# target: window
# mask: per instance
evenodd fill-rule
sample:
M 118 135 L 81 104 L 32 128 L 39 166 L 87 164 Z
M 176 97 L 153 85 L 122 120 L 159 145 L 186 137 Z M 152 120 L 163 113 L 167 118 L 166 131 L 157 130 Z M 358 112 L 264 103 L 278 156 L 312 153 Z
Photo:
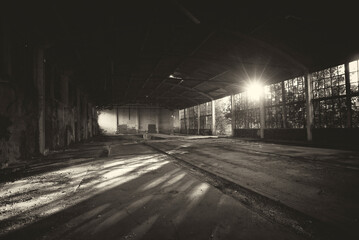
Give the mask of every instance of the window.
M 359 87 L 358 89 L 359 81 L 359 73 L 358 75 L 359 67 L 359 60 L 357 60 L 349 63 L 349 70 L 350 88 L 352 93 L 354 93 L 359 92 Z
M 304 76 L 300 76 L 302 77 L 299 77 L 291 79 L 284 81 L 284 85 L 286 102 L 288 103 L 292 102 L 305 101 L 305 82 Z
M 270 106 L 277 105 L 281 104 L 283 100 L 282 97 L 282 82 L 274 84 L 267 86 L 265 86 L 265 97 L 266 101 L 265 102 L 266 106 Z
M 317 128 L 342 128 L 346 127 L 347 121 L 346 91 L 345 71 L 344 64 L 337 66 L 313 73 L 311 81 L 313 88 L 313 96 L 314 118 L 314 126 Z
M 212 123 L 212 102 L 207 102 L 200 105 L 200 129 L 211 129 Z
M 179 115 L 181 126 L 180 124 L 181 130 L 182 131 L 180 132 L 185 133 L 187 127 L 186 126 L 185 109 L 179 111 Z
M 357 128 L 359 128 L 359 96 L 356 96 L 351 98 L 351 106 L 352 112 L 351 110 L 352 118 L 352 127 Z
M 287 123 L 286 127 L 289 128 L 304 128 L 306 125 L 306 107 L 305 102 L 299 102 L 297 103 L 293 103 L 286 105 L 286 119 Z
M 198 117 L 197 106 L 192 107 L 188 108 L 188 117 L 189 125 L 189 129 L 197 129 L 198 123 Z
M 341 96 L 346 94 L 346 90 L 345 75 L 344 64 L 338 66 L 326 69 L 321 71 L 315 72 L 312 75 L 312 79 L 313 99 L 317 99 L 335 96 Z
M 299 77 L 295 78 L 284 81 L 285 96 L 286 124 L 286 128 L 304 128 L 306 125 L 306 114 L 305 91 L 305 79 L 303 75 Z
M 281 106 L 276 106 L 274 107 L 266 107 L 265 111 L 266 121 L 266 127 L 269 128 L 283 128 L 283 107 Z
M 346 100 L 345 96 L 340 98 L 330 99 L 315 101 L 314 104 L 314 124 L 316 128 L 345 128 L 346 126 L 347 113 Z
M 284 127 L 283 122 L 283 105 L 282 107 L 283 99 L 282 82 L 279 83 L 273 84 L 272 84 L 268 86 L 265 86 L 265 114 L 266 128 L 282 128 Z
M 236 129 L 245 128 L 260 128 L 260 116 L 259 105 L 258 101 L 253 100 L 249 99 L 247 92 L 241 92 L 243 93 L 236 94 L 234 97 L 235 108 L 234 113 L 236 117 L 235 118 L 235 127 Z

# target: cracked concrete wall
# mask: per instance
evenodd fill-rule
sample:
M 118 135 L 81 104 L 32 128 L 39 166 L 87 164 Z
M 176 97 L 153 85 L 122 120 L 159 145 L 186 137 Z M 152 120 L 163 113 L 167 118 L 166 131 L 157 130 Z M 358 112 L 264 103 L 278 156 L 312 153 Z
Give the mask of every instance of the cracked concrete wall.
M 4 168 L 10 165 L 30 160 L 34 157 L 40 156 L 40 108 L 38 80 L 39 63 L 44 66 L 44 89 L 45 101 L 44 105 L 45 121 L 45 146 L 48 150 L 64 148 L 75 142 L 86 140 L 98 133 L 97 113 L 89 98 L 77 85 L 70 67 L 65 67 L 56 62 L 46 61 L 46 53 L 44 59 L 37 58 L 40 47 L 27 41 L 26 36 L 17 35 L 14 30 L 6 27 L 5 20 L 0 15 L 0 168 Z
M 93 136 L 97 135 L 97 115 L 94 107 L 87 95 L 74 84 L 73 78 L 71 70 L 62 69 L 56 64 L 52 63 L 48 63 L 46 68 L 51 69 L 47 71 L 45 79 L 45 85 L 47 85 L 47 90 L 45 96 L 46 101 L 45 102 L 45 136 L 46 134 L 45 148 L 50 150 L 66 148 L 68 146 L 76 142 L 83 141 Z
M 18 162 L 29 158 L 35 154 L 38 147 L 37 142 L 37 136 L 38 126 L 37 117 L 38 113 L 37 108 L 37 91 L 34 83 L 33 64 L 34 47 L 27 43 L 25 37 L 14 34 L 14 30 L 11 29 L 3 16 L 0 19 L 0 168 L 7 167 L 9 164 Z
M 22 89 L 15 86 L 15 83 L 10 83 L 6 84 L 0 84 L 0 97 L 1 95 L 0 107 L 0 167 L 3 168 L 8 166 L 8 164 L 15 163 L 28 158 L 35 154 L 37 149 L 37 117 L 36 100 Z

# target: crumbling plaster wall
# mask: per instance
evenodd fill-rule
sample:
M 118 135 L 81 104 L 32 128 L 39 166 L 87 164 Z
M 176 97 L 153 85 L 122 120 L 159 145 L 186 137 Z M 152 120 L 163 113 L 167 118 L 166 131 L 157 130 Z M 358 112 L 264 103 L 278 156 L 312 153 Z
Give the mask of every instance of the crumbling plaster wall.
M 0 168 L 7 167 L 9 164 L 18 162 L 27 159 L 36 154 L 38 147 L 37 135 L 38 129 L 38 125 L 37 118 L 38 114 L 37 107 L 37 91 L 34 82 L 34 74 L 33 69 L 34 63 L 33 54 L 35 50 L 33 46 L 26 43 L 26 40 L 21 36 L 14 35 L 13 32 L 0 16 Z
M 45 82 L 48 86 L 45 95 L 45 110 L 45 136 L 46 134 L 45 148 L 50 150 L 66 148 L 68 146 L 76 142 L 85 140 L 95 135 L 98 133 L 97 120 L 97 113 L 93 105 L 89 100 L 87 95 L 77 87 L 73 81 L 72 71 L 60 68 L 60 70 L 47 71 Z M 59 68 L 55 63 L 51 66 L 47 66 L 47 68 Z
M 0 94 L 1 98 L 0 105 L 0 166 L 1 168 L 9 166 L 7 165 L 25 159 L 27 159 L 36 153 L 37 147 L 37 112 L 36 99 L 23 89 L 16 87 L 14 83 L 0 84 Z
M 94 106 L 86 94 L 77 85 L 71 67 L 65 67 L 55 61 L 46 61 L 46 53 L 43 59 L 37 58 L 41 47 L 27 41 L 26 37 L 15 34 L 8 28 L 4 28 L 3 20 L 0 16 L 0 169 L 13 164 L 29 160 L 33 157 L 40 156 L 40 110 L 44 108 L 45 124 L 45 146 L 46 150 L 65 148 L 72 143 L 88 139 L 98 133 L 97 115 Z M 39 81 L 39 71 L 44 71 L 43 77 L 45 101 L 41 107 Z

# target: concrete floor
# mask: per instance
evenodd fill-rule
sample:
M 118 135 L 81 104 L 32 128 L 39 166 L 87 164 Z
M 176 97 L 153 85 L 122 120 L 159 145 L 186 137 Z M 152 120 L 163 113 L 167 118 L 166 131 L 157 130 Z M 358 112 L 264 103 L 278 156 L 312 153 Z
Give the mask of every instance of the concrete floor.
M 340 239 L 358 239 L 359 235 L 359 152 L 292 146 L 224 138 L 198 139 L 194 137 L 154 135 L 154 140 L 145 141 L 135 136 L 101 137 L 92 142 L 76 146 L 69 150 L 53 153 L 41 161 L 0 172 L 0 239 Z

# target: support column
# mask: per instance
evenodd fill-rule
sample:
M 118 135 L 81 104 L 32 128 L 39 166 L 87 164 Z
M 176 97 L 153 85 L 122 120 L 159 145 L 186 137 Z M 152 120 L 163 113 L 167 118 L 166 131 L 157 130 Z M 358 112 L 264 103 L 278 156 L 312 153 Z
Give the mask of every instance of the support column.
M 216 101 L 212 100 L 211 109 L 212 107 L 212 125 L 211 129 L 212 131 L 212 135 L 216 135 L 216 122 L 215 107 L 215 102 Z
M 235 98 L 233 94 L 231 96 L 231 120 L 232 134 L 233 138 L 235 135 L 235 125 L 236 121 L 235 110 Z
M 118 106 L 117 104 L 116 109 L 116 133 L 118 133 L 118 129 L 119 130 L 118 128 L 119 124 L 119 115 L 118 110 L 119 112 Z
M 159 131 L 159 121 L 160 115 L 159 117 L 160 113 L 160 109 L 157 103 L 156 110 L 156 132 L 158 135 Z
M 307 141 L 312 141 L 312 133 L 314 118 L 314 114 L 312 98 L 312 89 L 311 78 L 311 74 L 307 73 L 305 75 L 306 99 L 306 112 L 307 118 L 306 116 L 307 123 L 306 121 L 307 137 Z
M 261 90 L 262 91 L 259 98 L 260 114 L 260 138 L 264 138 L 265 121 L 265 108 L 264 101 L 265 103 L 264 89 L 264 85 Z
M 38 94 L 38 101 L 39 119 L 38 123 L 39 131 L 39 150 L 40 154 L 44 154 L 45 152 L 45 92 L 44 65 L 44 49 L 40 48 L 38 50 L 37 48 L 36 61 L 36 75 Z
M 200 105 L 197 105 L 197 114 L 198 112 L 197 117 L 197 133 L 199 136 L 200 132 L 200 115 L 201 117 L 200 112 Z
M 89 137 L 93 137 L 93 116 L 92 111 L 93 113 L 92 105 L 90 102 L 88 105 L 89 110 L 88 115 L 89 120 L 89 124 L 88 128 L 89 126 L 88 132 L 89 130 Z
M 283 80 L 281 83 L 282 89 L 282 104 L 283 112 L 282 110 L 283 116 L 282 115 L 283 124 L 283 128 L 287 128 L 287 117 L 286 100 L 286 95 L 285 88 Z
M 137 128 L 137 133 L 141 132 L 140 131 L 140 118 L 139 113 L 139 109 L 137 106 L 136 110 L 136 114 Z
M 81 130 L 82 122 L 81 113 L 82 109 L 81 108 L 81 103 L 80 92 L 77 88 L 76 91 L 76 115 L 77 120 L 76 125 L 76 140 L 77 142 L 81 141 L 82 137 L 81 134 Z
M 346 98 L 347 116 L 347 128 L 351 128 L 352 126 L 352 122 L 351 99 L 351 94 L 350 81 L 349 66 L 349 62 L 345 63 L 345 71 L 346 89 Z
M 188 129 L 187 124 L 188 126 L 187 121 L 186 111 L 187 111 L 185 107 L 184 112 L 184 120 L 186 133 L 188 136 Z
M 85 139 L 88 139 L 88 102 L 87 95 L 84 95 L 84 111 L 85 109 L 84 116 L 84 123 L 85 131 L 84 129 L 85 135 Z

